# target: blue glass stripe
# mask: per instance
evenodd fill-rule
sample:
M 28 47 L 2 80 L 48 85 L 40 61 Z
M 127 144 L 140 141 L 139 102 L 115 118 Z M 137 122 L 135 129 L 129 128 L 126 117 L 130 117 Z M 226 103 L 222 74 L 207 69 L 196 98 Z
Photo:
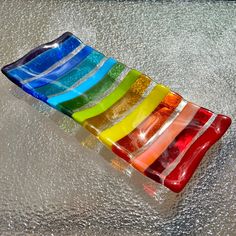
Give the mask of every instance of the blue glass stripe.
M 51 49 L 53 44 L 54 45 L 56 44 L 59 46 L 70 37 L 72 36 L 72 33 L 68 32 L 64 33 L 64 34 L 50 42 L 43 44 L 33 49 L 22 57 L 16 61 L 7 65 L 2 68 L 2 70 L 6 75 L 6 72 L 17 67 L 27 63 L 35 58 L 41 54 Z
M 53 106 L 57 106 L 58 104 L 72 99 L 76 97 L 81 95 L 99 82 L 108 72 L 116 62 L 116 60 L 112 58 L 109 58 L 103 65 L 100 69 L 98 69 L 96 73 L 81 84 L 79 86 L 68 92 L 55 97 L 49 98 L 46 102 Z
M 52 49 L 46 51 L 42 53 L 25 64 L 22 65 L 8 71 L 7 72 L 10 76 L 15 78 L 17 80 L 24 80 L 29 79 L 41 73 L 46 70 L 58 61 L 69 54 L 70 53 L 81 44 L 80 40 L 73 36 L 71 36 L 66 40 L 62 43 L 58 45 L 57 46 L 56 44 L 54 48 L 52 44 Z
M 91 47 L 87 46 L 85 46 L 85 47 L 69 60 L 65 63 L 53 70 L 44 76 L 36 79 L 30 82 L 25 84 L 28 88 L 35 88 L 46 85 L 55 80 L 63 76 L 76 66 L 88 56 L 93 50 Z
M 37 92 L 42 94 L 46 96 L 49 96 L 55 94 L 60 93 L 64 91 L 70 87 L 94 69 L 105 56 L 101 53 L 95 50 L 85 58 L 77 67 L 55 81 L 55 83 L 51 83 L 44 86 L 39 87 L 35 89 Z
M 26 92 L 30 94 L 36 98 L 42 100 L 42 101 L 47 102 L 47 100 L 48 98 L 44 95 L 40 93 L 39 93 L 33 89 L 31 88 L 29 88 L 23 85 L 21 85 L 21 88 Z

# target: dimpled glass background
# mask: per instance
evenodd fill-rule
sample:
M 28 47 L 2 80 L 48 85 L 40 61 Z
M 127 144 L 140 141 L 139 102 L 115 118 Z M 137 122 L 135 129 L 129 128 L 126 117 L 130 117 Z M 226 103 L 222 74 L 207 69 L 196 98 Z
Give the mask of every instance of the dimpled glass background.
M 236 5 L 232 2 L 183 3 L 177 1 L 173 3 L 143 2 L 121 2 L 91 1 L 87 2 L 67 1 L 26 1 L 0 0 L 0 62 L 2 66 L 13 61 L 40 44 L 54 39 L 65 31 L 71 31 L 82 40 L 109 56 L 113 56 L 130 66 L 140 70 L 182 94 L 186 98 L 214 111 L 229 115 L 234 119 L 231 127 L 223 138 L 208 153 L 199 170 L 185 190 L 180 194 L 174 195 L 168 192 L 154 199 L 143 190 L 142 185 L 146 178 L 139 176 L 134 180 L 114 169 L 101 156 L 82 146 L 70 132 L 64 132 L 75 124 L 67 119 L 62 128 L 23 99 L 18 99 L 12 92 L 16 87 L 1 74 L 0 81 L 0 234 L 5 235 L 126 235 L 236 235 L 236 158 L 235 154 L 236 136 L 235 118 L 236 114 Z

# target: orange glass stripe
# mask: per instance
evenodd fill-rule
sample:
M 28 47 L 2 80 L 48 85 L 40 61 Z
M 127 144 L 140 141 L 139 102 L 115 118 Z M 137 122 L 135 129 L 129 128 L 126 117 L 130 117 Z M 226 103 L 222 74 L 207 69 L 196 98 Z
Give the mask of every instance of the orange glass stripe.
M 163 134 L 156 139 L 152 144 L 151 146 L 138 156 L 134 159 L 131 162 L 134 167 L 140 171 L 143 172 L 158 158 L 171 143 L 175 138 L 188 124 L 192 119 L 198 110 L 200 108 L 194 104 L 190 103 L 187 103 L 187 104 L 184 108 L 179 115 L 172 123 L 163 133 Z
M 122 98 L 116 103 L 106 111 L 99 115 L 95 117 L 93 117 L 85 121 L 84 126 L 87 129 L 95 135 L 98 135 L 104 128 L 112 126 L 114 120 L 115 120 L 121 117 L 123 113 L 130 109 L 133 105 L 135 105 L 142 96 L 145 91 L 149 85 L 151 81 L 151 79 L 145 75 L 141 75 L 136 81 L 130 88 L 123 98 Z
M 179 104 L 182 99 L 183 98 L 179 95 L 173 92 L 169 92 L 167 96 L 165 98 L 161 103 L 150 116 L 141 123 L 136 129 L 113 145 L 112 149 L 117 155 L 122 156 L 125 160 L 129 159 L 128 157 L 128 153 L 131 152 L 131 153 L 137 150 L 147 143 L 146 142 L 157 132 L 157 131 L 165 122 Z

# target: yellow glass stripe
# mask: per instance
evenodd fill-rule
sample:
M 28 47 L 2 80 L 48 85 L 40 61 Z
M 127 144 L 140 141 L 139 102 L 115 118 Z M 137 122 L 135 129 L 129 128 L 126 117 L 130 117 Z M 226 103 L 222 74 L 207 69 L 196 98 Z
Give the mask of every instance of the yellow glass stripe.
M 145 75 L 141 75 L 133 84 L 124 96 L 112 106 L 109 109 L 102 113 L 97 116 L 87 119 L 83 124 L 83 126 L 96 136 L 101 132 L 111 126 L 114 125 L 115 121 L 121 117 L 124 113 L 130 109 L 142 98 L 143 94 L 149 85 L 151 81 L 151 79 Z
M 162 101 L 169 91 L 169 88 L 166 87 L 162 85 L 157 85 L 144 100 L 141 104 L 134 109 L 129 115 L 119 122 L 117 123 L 113 126 L 107 129 L 100 133 L 99 138 L 103 143 L 110 147 L 112 146 L 112 144 L 116 142 L 134 130 L 143 120 L 149 116 L 160 103 Z

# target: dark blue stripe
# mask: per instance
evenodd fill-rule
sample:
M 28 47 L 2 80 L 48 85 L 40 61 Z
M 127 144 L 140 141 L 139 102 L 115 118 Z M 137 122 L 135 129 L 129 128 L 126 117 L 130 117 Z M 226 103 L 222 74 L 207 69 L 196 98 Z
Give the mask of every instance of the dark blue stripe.
M 29 88 L 35 88 L 43 86 L 50 83 L 55 80 L 63 76 L 76 66 L 88 56 L 93 50 L 91 47 L 87 46 L 85 46 L 82 50 L 77 53 L 77 54 L 64 64 L 63 64 L 52 71 L 50 72 L 46 75 L 30 82 L 24 85 L 25 86 Z
M 32 60 L 39 55 L 51 49 L 51 45 L 57 43 L 58 45 L 63 43 L 66 40 L 73 35 L 73 34 L 69 32 L 65 32 L 65 33 L 56 39 L 52 41 L 41 45 L 35 48 L 30 51 L 25 55 L 21 58 L 14 62 L 3 67 L 2 70 L 3 73 L 6 74 L 6 72 L 12 69 L 27 63 L 28 62 Z
M 52 49 L 46 51 L 25 64 L 22 65 L 10 70 L 6 72 L 11 78 L 15 78 L 17 80 L 22 80 L 29 79 L 41 73 L 46 70 L 54 64 L 70 53 L 77 47 L 81 44 L 80 40 L 73 36 L 71 36 L 61 44 L 57 45 L 56 44 L 58 43 L 55 43 L 56 47 L 54 48 L 53 49 L 53 44 L 51 45 Z

